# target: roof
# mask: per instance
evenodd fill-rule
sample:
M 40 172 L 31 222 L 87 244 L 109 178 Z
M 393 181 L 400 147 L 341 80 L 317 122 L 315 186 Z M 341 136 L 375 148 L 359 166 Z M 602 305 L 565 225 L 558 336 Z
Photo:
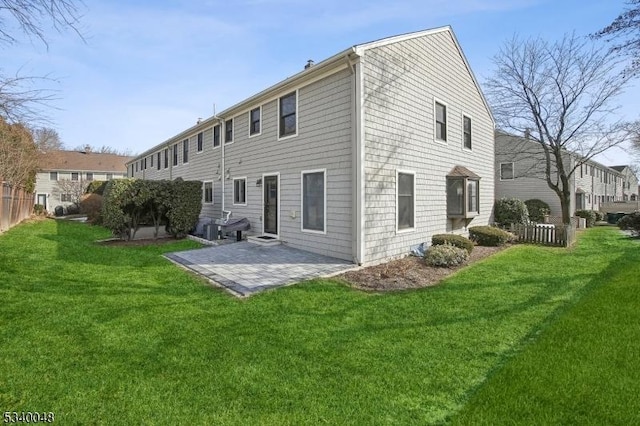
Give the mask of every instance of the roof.
M 618 171 L 621 172 L 626 168 L 628 168 L 628 166 L 626 165 L 619 165 L 617 166 L 610 166 L 610 168 Z
M 45 153 L 39 158 L 39 169 L 45 171 L 54 171 L 58 170 L 75 171 L 117 172 L 126 173 L 126 163 L 134 158 L 132 157 L 106 153 L 102 153 L 83 151 L 69 151 L 59 150 Z
M 451 27 L 447 25 L 440 27 L 393 36 L 365 43 L 354 45 L 285 79 L 250 97 L 241 101 L 217 114 L 208 118 L 170 138 L 150 148 L 131 160 L 144 157 L 164 146 L 168 146 L 195 132 L 202 131 L 215 125 L 221 121 L 232 118 L 256 104 L 266 102 L 274 98 L 283 91 L 298 87 L 301 83 L 314 81 L 322 77 L 326 72 L 337 69 L 342 69 L 351 66 L 354 60 L 363 55 L 366 50 L 375 48 L 424 36 L 445 32 L 450 35 L 459 54 L 477 89 L 491 119 L 495 123 L 491 109 Z
M 464 166 L 456 165 L 449 173 L 446 177 L 464 177 L 475 178 L 480 179 L 480 176 L 471 171 L 465 167 Z

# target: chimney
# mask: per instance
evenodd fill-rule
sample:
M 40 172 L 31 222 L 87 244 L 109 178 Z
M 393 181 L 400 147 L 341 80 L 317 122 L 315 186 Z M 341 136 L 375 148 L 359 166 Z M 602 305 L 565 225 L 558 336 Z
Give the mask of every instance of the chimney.
M 526 128 L 524 132 L 524 138 L 526 139 L 530 139 L 531 135 L 531 130 L 530 128 Z
M 196 124 L 200 124 L 201 123 L 203 119 L 202 119 L 200 116 L 197 120 Z
M 310 59 L 307 62 L 307 63 L 304 68 L 305 70 L 311 68 L 313 65 L 314 67 L 314 61 Z
M 91 146 L 88 144 L 87 143 L 84 147 L 85 154 L 86 153 L 90 153 L 91 151 Z

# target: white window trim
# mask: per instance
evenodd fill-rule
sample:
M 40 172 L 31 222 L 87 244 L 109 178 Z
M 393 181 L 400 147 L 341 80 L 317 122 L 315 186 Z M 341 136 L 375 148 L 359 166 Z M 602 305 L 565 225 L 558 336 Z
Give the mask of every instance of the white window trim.
M 322 169 L 306 170 L 301 171 L 301 176 L 300 180 L 301 184 L 300 191 L 301 196 L 300 203 L 300 212 L 301 232 L 313 234 L 326 235 L 327 233 L 327 175 L 326 168 Z M 304 228 L 304 174 L 319 173 L 323 173 L 324 203 L 324 216 L 323 231 L 313 230 Z
M 247 195 L 248 183 L 248 179 L 245 175 L 244 177 L 234 177 L 233 180 L 233 184 L 232 197 L 233 197 L 232 201 L 232 205 L 237 206 L 247 206 Z M 236 197 L 235 190 L 235 181 L 237 180 L 244 180 L 245 182 L 245 202 L 243 203 L 236 203 L 235 201 Z
M 511 181 L 515 179 L 515 163 L 513 162 L 502 162 L 500 163 L 499 164 L 499 170 L 498 168 L 499 176 L 499 180 L 502 181 Z M 502 165 L 504 164 L 512 164 L 512 178 L 503 179 L 502 174 Z
M 445 145 L 447 145 L 449 140 L 450 132 L 449 119 L 448 121 L 449 111 L 449 107 L 447 103 L 438 98 L 434 97 L 433 100 L 433 138 L 434 142 Z M 447 138 L 446 140 L 438 139 L 437 136 L 437 116 L 436 103 L 442 104 L 445 108 L 445 116 L 446 134 Z
M 277 131 L 278 141 L 297 137 L 299 133 L 299 88 L 294 91 L 290 91 L 281 96 L 277 97 Z M 283 136 L 280 136 L 280 123 L 281 119 L 280 114 L 280 102 L 281 98 L 291 94 L 291 93 L 295 92 L 296 100 L 296 129 L 295 133 Z
M 229 145 L 233 144 L 235 141 L 236 134 L 235 133 L 236 121 L 236 117 L 231 117 L 233 118 L 225 119 L 224 121 L 224 125 L 225 126 L 221 127 L 221 132 L 224 130 L 224 133 L 221 133 L 221 141 L 220 147 L 222 144 Z M 231 141 L 226 141 L 227 121 L 231 121 Z
M 188 165 L 189 161 L 184 162 L 184 144 L 186 141 L 187 149 L 187 154 L 189 158 L 191 154 L 191 146 L 190 139 L 192 138 L 186 138 L 180 143 L 181 147 L 181 159 L 183 160 L 182 165 Z
M 473 126 L 474 120 L 472 116 L 468 114 L 462 112 L 461 117 L 461 136 L 462 148 L 464 151 L 471 152 L 473 151 L 474 141 L 473 135 L 474 137 Z M 465 136 L 464 121 L 465 117 L 470 119 L 471 121 L 471 148 L 467 148 L 465 145 Z
M 181 163 L 181 159 L 180 152 L 182 148 L 181 145 L 183 144 L 180 142 L 176 142 L 178 143 L 173 144 L 171 153 L 171 167 L 174 168 L 178 167 Z M 175 162 L 174 160 L 175 157 Z
M 261 105 L 257 107 L 250 109 L 247 114 L 248 116 L 248 124 L 249 122 L 248 131 L 248 137 L 251 138 L 259 136 L 262 134 L 263 123 L 262 118 L 262 107 Z M 259 117 L 260 127 L 259 132 L 252 134 L 251 133 L 251 112 L 256 109 L 260 110 L 259 111 Z
M 203 153 L 205 148 L 206 144 L 205 145 L 204 131 L 203 131 L 196 133 L 195 138 L 196 151 L 196 155 Z M 202 149 L 200 150 L 198 150 L 198 135 L 201 134 L 202 134 Z
M 52 181 L 58 181 L 59 179 L 59 174 L 56 170 L 56 172 L 49 172 L 49 180 Z M 54 173 L 56 174 L 56 179 L 51 179 L 51 174 Z
M 202 201 L 203 205 L 213 205 L 214 203 L 214 185 L 213 181 L 209 180 L 202 182 Z M 212 196 L 211 198 L 212 202 L 206 202 L 205 199 L 205 185 L 208 183 L 212 184 L 211 185 L 211 192 Z
M 416 196 L 417 192 L 416 177 L 416 172 L 411 170 L 396 169 L 395 194 L 395 224 L 396 234 L 402 234 L 414 232 L 416 231 L 416 212 L 417 202 Z M 399 194 L 399 174 L 409 174 L 413 176 L 413 223 L 414 221 L 413 227 L 404 229 L 398 229 L 399 209 L 399 202 L 398 198 Z
M 222 135 L 223 127 L 220 123 L 216 125 L 212 126 L 211 130 L 212 132 L 212 145 L 211 145 L 213 150 L 219 149 L 222 145 L 223 141 L 223 135 L 224 137 L 223 133 Z M 216 146 L 214 145 L 215 139 L 215 127 L 219 127 L 220 131 L 220 144 Z

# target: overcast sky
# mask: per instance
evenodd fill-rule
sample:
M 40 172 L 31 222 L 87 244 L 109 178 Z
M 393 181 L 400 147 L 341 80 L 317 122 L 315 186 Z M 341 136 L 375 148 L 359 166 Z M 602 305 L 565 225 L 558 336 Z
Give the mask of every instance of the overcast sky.
M 550 40 L 558 39 L 567 31 L 586 36 L 609 24 L 624 8 L 624 0 L 610 0 L 322 0 L 311 1 L 279 0 L 192 0 L 86 0 L 81 26 L 85 42 L 71 32 L 49 33 L 49 48 L 35 40 L 2 47 L 0 66 L 5 74 L 50 75 L 59 81 L 46 87 L 57 89 L 60 99 L 52 103 L 56 108 L 47 112 L 67 148 L 88 144 L 99 147 L 104 145 L 134 153 L 142 152 L 195 124 L 199 117 L 206 118 L 235 104 L 300 71 L 309 58 L 319 62 L 353 45 L 399 34 L 451 24 L 478 80 L 482 83 L 493 71 L 492 59 L 506 39 L 516 34 L 523 37 L 539 35 Z M 620 100 L 622 118 L 636 119 L 640 108 L 637 83 Z M 609 165 L 629 163 L 628 155 L 618 150 L 597 159 Z

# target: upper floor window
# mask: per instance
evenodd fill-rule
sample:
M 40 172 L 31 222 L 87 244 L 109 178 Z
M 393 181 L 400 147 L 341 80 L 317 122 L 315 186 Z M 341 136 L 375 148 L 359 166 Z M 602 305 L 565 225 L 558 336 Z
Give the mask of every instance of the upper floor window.
M 164 167 L 165 169 L 168 168 L 169 164 L 169 150 L 170 149 L 166 148 L 164 150 Z
M 446 105 L 436 101 L 435 104 L 435 129 L 436 139 L 442 141 L 447 141 L 447 116 Z
M 107 173 L 106 176 L 106 180 L 112 180 L 113 178 L 113 173 Z
M 160 170 L 161 168 L 161 154 L 159 151 L 157 154 L 157 170 Z
M 59 180 L 58 179 L 58 173 L 56 172 L 50 172 L 50 180 L 55 181 Z
M 188 163 L 189 149 L 189 139 L 185 139 L 183 142 L 183 155 L 182 159 L 183 163 Z
M 149 157 L 150 163 L 150 167 L 153 168 L 154 164 L 154 155 L 150 155 Z
M 397 230 L 409 230 L 414 228 L 415 210 L 415 174 L 412 172 L 398 172 L 396 181 L 397 187 L 396 218 L 397 216 Z
M 214 148 L 220 146 L 220 125 L 216 125 L 213 129 L 213 146 Z
M 77 172 L 72 172 L 71 175 L 71 180 L 74 181 L 78 181 L 79 179 L 79 173 Z
M 297 131 L 297 92 L 293 92 L 284 96 L 279 99 L 279 136 L 282 137 L 293 135 L 295 135 Z
M 87 172 L 86 175 L 86 180 L 89 181 L 93 181 L 94 176 L 92 172 Z
M 178 145 L 176 142 L 173 147 L 173 166 L 177 166 L 178 164 Z
M 508 162 L 506 163 L 500 163 L 500 180 L 513 180 L 514 178 L 514 163 L 512 162 Z
M 261 108 L 259 107 L 250 111 L 249 115 L 250 121 L 250 126 L 249 135 L 255 135 L 260 134 L 261 130 L 260 125 L 261 127 Z
M 233 129 L 233 119 L 228 119 L 230 120 L 225 121 L 225 143 L 232 143 L 234 134 Z
M 463 138 L 464 148 L 468 149 L 472 149 L 472 133 L 471 118 L 466 116 L 463 116 Z
M 197 135 L 197 151 L 199 152 L 203 151 L 203 132 L 199 132 Z

